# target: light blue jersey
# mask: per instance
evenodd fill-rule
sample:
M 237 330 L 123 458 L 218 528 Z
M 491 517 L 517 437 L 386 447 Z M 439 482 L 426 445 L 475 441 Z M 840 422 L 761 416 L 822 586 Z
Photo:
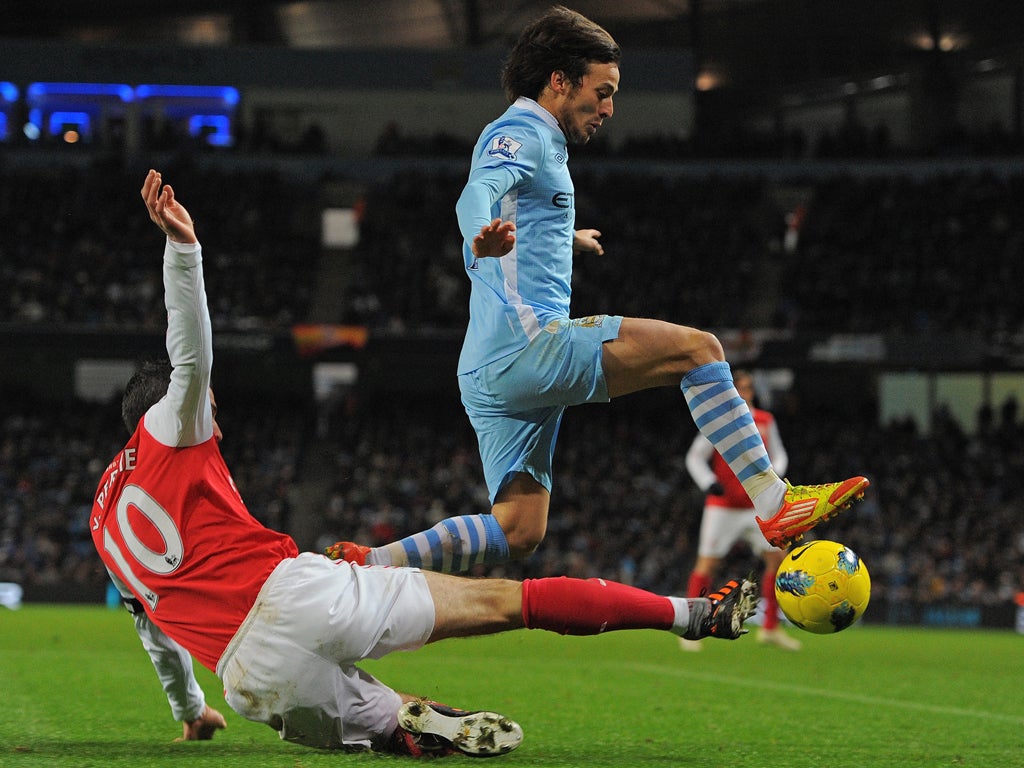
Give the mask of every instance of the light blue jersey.
M 471 280 L 470 317 L 457 372 L 465 374 L 522 349 L 551 321 L 569 318 L 575 216 L 574 189 L 567 165 L 568 154 L 565 136 L 552 115 L 531 99 L 519 98 L 501 117 L 485 127 L 474 149 L 469 179 L 456 207 L 460 230 L 463 234 L 465 267 Z M 496 217 L 516 224 L 516 242 L 511 252 L 503 257 L 475 259 L 469 246 L 473 238 Z

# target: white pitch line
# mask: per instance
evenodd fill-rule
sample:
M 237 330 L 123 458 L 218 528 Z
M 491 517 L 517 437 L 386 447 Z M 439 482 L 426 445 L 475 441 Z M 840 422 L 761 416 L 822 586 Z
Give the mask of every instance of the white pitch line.
M 758 689 L 766 689 L 803 695 L 810 695 L 875 706 L 885 706 L 940 714 L 1014 723 L 1024 723 L 1024 716 L 998 713 L 871 696 L 822 688 L 805 686 L 692 671 L 674 667 L 634 663 L 623 666 L 638 672 L 654 673 L 664 676 L 672 676 Z

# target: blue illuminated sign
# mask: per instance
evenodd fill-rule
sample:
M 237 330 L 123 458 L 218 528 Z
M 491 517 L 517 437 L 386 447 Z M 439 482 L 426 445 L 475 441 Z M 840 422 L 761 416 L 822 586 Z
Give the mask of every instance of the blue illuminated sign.
M 91 120 L 89 113 L 81 111 L 53 111 L 49 117 L 49 133 L 54 136 L 62 134 L 67 126 L 73 126 L 79 133 L 84 135 L 89 133 Z
M 28 85 L 25 92 L 29 121 L 25 127 L 27 136 L 33 140 L 43 135 L 62 136 L 70 124 L 86 139 L 94 132 L 103 132 L 107 120 L 126 121 L 132 119 L 127 104 L 136 103 L 143 119 L 154 117 L 173 125 L 180 136 L 196 137 L 213 146 L 230 146 L 233 142 L 231 132 L 233 119 L 240 99 L 239 90 L 230 86 L 214 86 L 143 84 L 133 87 L 127 84 L 109 83 L 37 82 Z M 0 82 L 0 106 L 18 101 L 18 88 L 12 83 Z
M 141 100 L 153 98 L 174 99 L 193 99 L 216 100 L 221 101 L 226 106 L 236 106 L 239 101 L 239 93 L 236 88 L 228 86 L 199 86 L 177 85 L 157 85 L 145 84 L 137 87 L 135 91 L 136 97 Z
M 230 118 L 224 115 L 192 115 L 188 122 L 189 134 L 194 137 L 205 136 L 207 143 L 216 146 L 230 146 L 232 139 L 230 132 Z
M 131 86 L 126 84 L 89 83 L 37 82 L 29 84 L 26 95 L 30 103 L 49 97 L 111 97 L 119 99 L 123 102 L 131 102 L 134 96 L 134 92 Z

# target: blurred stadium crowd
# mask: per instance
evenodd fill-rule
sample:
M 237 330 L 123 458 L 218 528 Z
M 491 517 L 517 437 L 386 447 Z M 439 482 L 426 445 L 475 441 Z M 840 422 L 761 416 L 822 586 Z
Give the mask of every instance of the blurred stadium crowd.
M 859 177 L 853 175 L 774 181 L 761 177 L 669 177 L 637 171 L 600 173 L 575 172 L 577 224 L 599 227 L 608 257 L 601 259 L 578 258 L 574 275 L 574 312 L 581 315 L 605 311 L 678 320 L 702 327 L 766 327 L 813 333 L 934 333 L 971 331 L 999 337 L 1024 332 L 1024 307 L 1005 286 L 1021 284 L 1024 268 L 1024 176 L 999 176 L 979 170 L 917 179 L 909 175 Z M 359 261 L 365 270 L 354 283 L 349 320 L 374 325 L 462 327 L 468 292 L 460 261 L 461 240 L 451 212 L 465 179 L 457 175 L 402 174 L 369 191 Z M 404 216 L 418 222 L 415 230 L 395 226 Z
M 575 174 L 577 223 L 602 229 L 607 258 L 579 259 L 574 280 L 574 313 L 581 315 L 605 311 L 671 319 L 709 328 L 758 327 L 813 333 L 925 333 L 976 332 L 996 339 L 1024 334 L 1024 306 L 1006 286 L 1024 284 L 1024 176 L 968 171 L 921 177 L 904 174 L 773 180 L 760 176 L 674 176 L 640 170 L 600 173 L 587 167 Z M 0 321 L 163 328 L 159 265 L 139 256 L 153 248 L 149 222 L 137 216 L 137 169 L 99 164 L 53 168 L 7 168 L 0 198 Z M 186 164 L 166 170 L 198 212 L 207 253 L 207 283 L 215 329 L 285 329 L 307 319 L 321 256 L 318 201 L 307 183 L 279 170 L 228 170 Z M 452 211 L 465 177 L 458 171 L 410 170 L 367 185 L 361 208 L 360 237 L 342 295 L 337 297 L 338 321 L 389 329 L 461 329 L 464 323 L 469 289 L 461 268 L 461 240 Z
M 811 333 L 976 333 L 991 340 L 1024 334 L 1024 310 L 1015 287 L 1024 283 L 1024 177 L 979 171 L 921 177 L 903 174 L 790 179 L 608 171 L 585 165 L 575 172 L 577 222 L 601 228 L 607 256 L 578 261 L 573 313 L 613 312 L 667 318 L 709 328 L 764 327 Z M 1024 427 L 1012 405 L 983 419 L 976 435 L 938 413 L 927 436 L 910 421 L 886 425 L 785 401 L 776 409 L 796 482 L 866 473 L 874 483 L 865 503 L 820 531 L 853 547 L 870 565 L 876 598 L 967 604 L 1011 602 L 1024 588 L 1024 518 L 1016 490 L 1024 467 Z M 427 527 L 443 517 L 488 508 L 473 437 L 455 396 L 447 404 L 350 399 L 326 418 L 315 403 L 233 401 L 221 395 L 223 451 L 254 515 L 314 548 L 344 537 L 375 544 Z M 510 575 L 604 575 L 662 592 L 682 593 L 694 555 L 702 500 L 685 471 L 682 460 L 694 430 L 677 391 L 568 412 L 562 431 L 548 538 L 531 560 L 502 569 Z M 0 321 L 13 333 L 20 324 L 163 329 L 158 241 L 138 201 L 139 171 L 108 161 L 3 170 L 0 209 Z M 5 392 L 0 404 L 0 579 L 29 585 L 94 584 L 98 600 L 106 581 L 88 531 L 88 511 L 101 469 L 125 442 L 117 404 L 53 403 L 27 393 Z M 207 287 L 215 329 L 287 329 L 309 315 L 321 253 L 318 204 L 307 183 L 280 170 L 224 168 L 185 162 L 163 170 L 195 214 L 206 257 Z M 366 184 L 359 237 L 336 320 L 377 329 L 462 329 L 468 295 L 453 208 L 464 178 L 457 171 L 420 169 Z M 315 480 L 322 493 L 314 510 L 300 491 Z
M 4 183 L 0 186 L 0 215 L 6 225 L 0 229 L 0 322 L 79 324 L 88 326 L 162 329 L 166 326 L 159 259 L 150 259 L 154 245 L 152 223 L 139 215 L 138 179 L 146 170 L 126 169 L 120 160 L 102 160 L 84 166 L 67 164 L 3 168 Z M 285 328 L 305 318 L 313 281 L 310 276 L 319 258 L 319 232 L 297 224 L 304 211 L 315 203 L 307 189 L 276 171 L 203 169 L 187 162 L 176 166 L 175 186 L 189 192 L 189 205 L 197 211 L 209 257 L 205 266 L 211 314 L 215 327 L 240 329 Z

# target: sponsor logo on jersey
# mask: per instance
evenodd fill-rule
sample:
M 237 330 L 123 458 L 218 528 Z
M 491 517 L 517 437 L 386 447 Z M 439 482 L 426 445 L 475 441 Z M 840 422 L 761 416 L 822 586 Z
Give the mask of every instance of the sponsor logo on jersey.
M 552 204 L 556 207 L 562 209 L 568 209 L 573 207 L 574 196 L 574 192 L 556 192 L 551 199 Z
M 506 135 L 501 135 L 492 140 L 490 148 L 487 153 L 490 156 L 499 156 L 509 160 L 515 160 L 517 151 L 524 146 L 519 142 Z

